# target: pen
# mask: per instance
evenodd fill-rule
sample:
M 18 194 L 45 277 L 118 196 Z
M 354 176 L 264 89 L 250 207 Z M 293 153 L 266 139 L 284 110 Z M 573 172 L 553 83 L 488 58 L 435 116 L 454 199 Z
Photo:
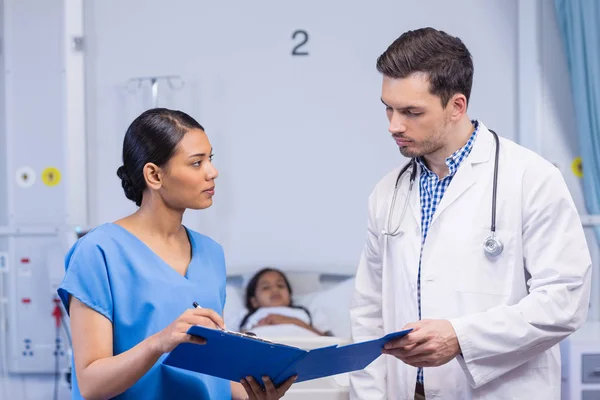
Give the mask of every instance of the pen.
M 193 303 L 193 307 L 196 308 L 201 308 L 201 307 L 198 303 L 194 301 Z M 220 330 L 225 331 L 225 329 L 221 327 L 220 328 L 217 324 L 217 326 Z

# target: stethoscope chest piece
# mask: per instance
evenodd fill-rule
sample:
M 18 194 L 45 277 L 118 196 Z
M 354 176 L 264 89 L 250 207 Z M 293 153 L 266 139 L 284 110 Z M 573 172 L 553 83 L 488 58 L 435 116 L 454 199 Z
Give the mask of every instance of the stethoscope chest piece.
M 498 238 L 493 235 L 486 237 L 484 244 L 484 251 L 486 255 L 492 257 L 496 257 L 502 253 L 504 247 L 502 242 Z

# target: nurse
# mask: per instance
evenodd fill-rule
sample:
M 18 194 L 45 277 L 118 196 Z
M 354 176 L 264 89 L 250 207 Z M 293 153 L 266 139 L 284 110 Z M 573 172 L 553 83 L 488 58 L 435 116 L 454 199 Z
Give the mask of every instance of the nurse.
M 136 212 L 120 220 L 98 226 L 83 237 L 71 248 L 65 259 L 66 273 L 58 293 L 70 317 L 73 342 L 73 399 L 100 399 L 279 399 L 294 382 L 294 377 L 277 388 L 266 377 L 264 392 L 255 381 L 245 379 L 239 383 L 195 373 L 161 364 L 162 359 L 181 342 L 195 342 L 202 346 L 202 341 L 185 333 L 191 325 L 199 325 L 212 328 L 224 328 L 222 313 L 225 302 L 226 269 L 223 248 L 213 240 L 182 225 L 182 217 L 186 209 L 205 209 L 212 205 L 218 173 L 212 163 L 212 148 L 203 127 L 191 117 L 183 112 L 164 109 L 151 109 L 141 114 L 128 128 L 123 143 L 123 164 L 117 171 L 126 197 L 139 207 Z M 199 308 L 191 307 L 194 302 L 201 304 Z M 208 359 L 197 362 L 214 362 Z

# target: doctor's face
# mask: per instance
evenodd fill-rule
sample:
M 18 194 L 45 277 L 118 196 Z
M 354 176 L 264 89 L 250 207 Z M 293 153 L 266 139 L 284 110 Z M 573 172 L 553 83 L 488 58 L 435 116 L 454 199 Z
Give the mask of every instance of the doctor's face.
M 255 294 L 251 300 L 253 307 L 257 308 L 262 307 L 267 307 L 288 306 L 291 304 L 290 297 L 290 292 L 286 282 L 282 275 L 275 271 L 270 271 L 261 275 L 257 283 Z
M 389 130 L 397 144 L 402 155 L 409 158 L 425 156 L 439 151 L 443 148 L 449 119 L 449 107 L 442 107 L 440 97 L 430 93 L 430 84 L 427 75 L 422 73 L 417 73 L 405 78 L 397 78 L 383 77 L 382 92 L 381 100 L 386 107 L 386 114 L 390 124 Z

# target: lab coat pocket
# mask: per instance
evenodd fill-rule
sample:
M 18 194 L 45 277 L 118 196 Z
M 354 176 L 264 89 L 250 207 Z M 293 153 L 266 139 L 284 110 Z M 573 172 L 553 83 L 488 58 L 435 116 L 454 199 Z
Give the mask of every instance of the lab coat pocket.
M 509 231 L 497 230 L 496 237 L 503 243 L 503 251 L 495 256 L 487 255 L 484 249 L 484 242 L 490 235 L 490 230 L 485 228 L 477 228 L 467 242 L 455 249 L 458 254 L 454 260 L 460 264 L 454 264 L 454 272 L 457 279 L 457 291 L 466 293 L 479 294 L 487 296 L 508 296 L 511 292 L 516 272 L 517 274 L 515 255 L 515 234 Z

